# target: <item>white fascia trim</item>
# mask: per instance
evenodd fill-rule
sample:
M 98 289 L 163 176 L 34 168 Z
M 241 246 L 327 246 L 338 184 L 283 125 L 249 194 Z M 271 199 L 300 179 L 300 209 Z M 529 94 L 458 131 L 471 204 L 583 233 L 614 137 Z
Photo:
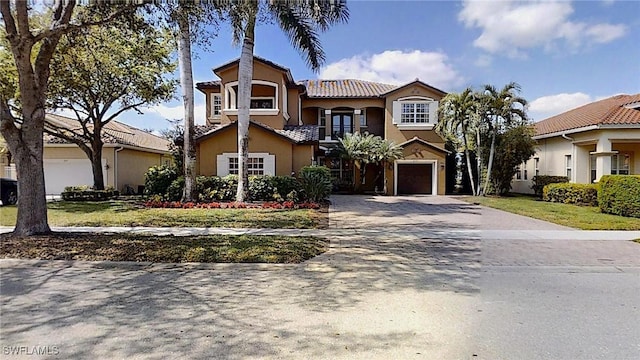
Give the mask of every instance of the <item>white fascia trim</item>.
M 258 116 L 261 115 L 274 116 L 279 114 L 279 109 L 250 109 L 250 115 L 254 115 Z M 227 115 L 237 115 L 239 110 L 235 109 L 225 109 L 224 108 L 223 113 Z
M 399 98 L 395 101 L 408 102 L 430 102 L 435 101 L 435 99 L 427 97 L 421 96 L 406 96 L 408 97 Z
M 398 183 L 398 164 L 432 164 L 432 194 L 430 195 L 437 196 L 438 180 L 437 174 L 438 164 L 438 160 L 396 160 L 394 163 L 394 185 L 393 183 L 394 188 L 393 195 L 396 196 L 398 195 L 397 187 Z
M 554 137 L 570 134 L 588 131 L 595 130 L 596 130 L 600 127 L 597 125 L 590 125 L 590 126 L 579 128 L 563 131 L 556 132 L 543 135 L 541 135 L 533 136 L 532 139 L 536 140 Z
M 399 124 L 397 125 L 398 129 L 403 130 L 431 130 L 436 126 L 433 124 L 418 125 L 416 124 L 410 124 L 404 123 L 406 124 Z
M 640 124 L 603 124 L 598 126 L 600 127 L 598 128 L 605 129 L 640 129 Z

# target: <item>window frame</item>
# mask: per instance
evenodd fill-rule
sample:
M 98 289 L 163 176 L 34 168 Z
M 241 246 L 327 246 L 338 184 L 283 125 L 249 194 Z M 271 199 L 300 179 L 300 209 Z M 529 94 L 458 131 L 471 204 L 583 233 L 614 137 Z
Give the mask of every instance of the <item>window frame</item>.
M 274 96 L 252 96 L 250 101 L 270 99 L 273 103 L 272 108 L 249 108 L 250 115 L 278 115 L 280 111 L 279 106 L 280 90 L 278 84 L 270 81 L 260 80 L 252 80 L 252 93 L 253 91 L 253 85 L 259 85 L 268 86 L 274 88 Z M 223 112 L 228 115 L 237 115 L 238 110 L 237 107 L 237 94 L 233 87 L 238 86 L 238 81 L 232 81 L 224 85 L 225 96 Z
M 572 155 L 565 155 L 565 174 L 569 180 L 570 182 L 572 179 Z
M 432 130 L 438 122 L 438 116 L 437 112 L 439 101 L 429 97 L 421 96 L 408 96 L 400 98 L 392 102 L 392 124 L 396 125 L 401 130 Z M 424 122 L 416 122 L 422 114 L 424 117 Z M 424 105 L 426 108 L 422 111 L 418 111 L 419 107 Z M 407 112 L 407 106 L 411 106 L 412 110 Z
M 631 157 L 630 153 L 623 152 L 619 152 L 618 154 L 611 155 L 611 175 L 629 175 L 631 172 Z M 628 159 L 626 165 L 627 165 L 626 169 L 621 169 L 621 164 L 624 164 L 624 159 Z M 619 173 L 622 171 L 627 173 Z M 615 168 L 614 166 L 615 163 Z
M 216 118 L 216 119 L 221 117 L 223 105 L 222 107 L 222 98 L 221 93 L 211 93 L 210 96 L 210 117 L 212 118 Z M 220 101 L 216 104 L 216 97 Z M 216 111 L 216 107 L 218 107 L 218 110 L 216 114 Z
M 246 165 L 250 176 L 275 175 L 276 170 L 275 165 L 275 155 L 267 153 L 249 153 L 249 159 Z M 216 176 L 239 175 L 238 160 L 238 153 L 223 153 L 217 155 L 217 171 Z

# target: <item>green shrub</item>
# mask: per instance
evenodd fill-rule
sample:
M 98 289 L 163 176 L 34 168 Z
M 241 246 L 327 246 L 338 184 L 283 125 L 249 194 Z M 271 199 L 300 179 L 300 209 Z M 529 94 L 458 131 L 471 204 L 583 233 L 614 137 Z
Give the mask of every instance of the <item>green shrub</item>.
M 532 178 L 533 185 L 532 188 L 537 196 L 541 198 L 543 197 L 543 191 L 546 185 L 554 183 L 568 183 L 569 179 L 565 176 L 557 176 L 541 175 L 537 175 Z
M 184 192 L 185 180 L 183 176 L 179 176 L 178 178 L 171 183 L 167 189 L 166 193 L 164 197 L 170 201 L 180 201 L 182 198 Z
M 145 195 L 155 195 L 166 196 L 168 189 L 172 182 L 178 178 L 178 174 L 176 168 L 162 165 L 160 166 L 154 166 L 148 169 L 145 175 Z
M 292 201 L 297 202 L 300 200 L 299 195 L 300 184 L 296 178 L 289 176 L 273 176 L 272 180 L 275 190 L 272 200 L 277 201 Z
M 600 179 L 599 184 L 598 201 L 601 212 L 619 215 L 623 216 L 640 218 L 640 176 L 620 175 L 605 175 Z
M 326 177 L 331 178 L 331 172 L 329 168 L 325 166 L 319 166 L 313 165 L 309 166 L 306 166 L 300 169 L 300 177 L 302 177 L 306 174 L 312 173 L 316 173 Z
M 263 176 L 250 176 L 249 179 L 249 193 L 248 191 L 250 201 L 272 201 L 275 193 L 276 193 L 276 189 L 274 185 L 273 178 L 272 176 L 265 175 Z
M 299 179 L 304 199 L 308 201 L 319 202 L 327 199 L 331 193 L 332 183 L 329 169 L 325 167 L 312 166 L 306 167 L 301 170 Z
M 561 203 L 591 206 L 598 206 L 598 185 L 594 184 L 557 183 L 553 183 L 544 187 L 543 194 L 543 200 L 551 202 L 557 202 Z

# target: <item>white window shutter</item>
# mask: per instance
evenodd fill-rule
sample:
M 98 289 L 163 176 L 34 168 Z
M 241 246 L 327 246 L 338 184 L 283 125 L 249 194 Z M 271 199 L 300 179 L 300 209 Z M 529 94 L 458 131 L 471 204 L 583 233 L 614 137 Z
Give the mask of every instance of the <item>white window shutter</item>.
M 220 177 L 225 176 L 229 174 L 229 160 L 228 162 L 229 157 L 224 154 L 219 154 L 221 155 L 217 155 L 217 170 L 216 175 Z
M 437 101 L 431 101 L 433 102 L 429 102 L 429 123 L 436 124 L 438 123 L 438 110 L 439 102 Z
M 399 124 L 401 119 L 402 107 L 402 103 L 399 101 L 393 101 L 392 110 L 392 123 L 395 124 Z
M 264 155 L 264 174 L 266 175 L 270 175 L 274 176 L 275 174 L 275 155 L 268 154 L 270 155 Z

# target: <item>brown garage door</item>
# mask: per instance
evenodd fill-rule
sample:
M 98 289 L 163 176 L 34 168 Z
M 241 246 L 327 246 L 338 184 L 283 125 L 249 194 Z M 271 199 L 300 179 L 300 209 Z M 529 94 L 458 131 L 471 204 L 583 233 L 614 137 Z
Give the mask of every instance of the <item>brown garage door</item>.
M 398 183 L 397 188 L 398 194 L 432 194 L 432 168 L 433 164 L 398 164 L 398 170 L 397 179 Z

